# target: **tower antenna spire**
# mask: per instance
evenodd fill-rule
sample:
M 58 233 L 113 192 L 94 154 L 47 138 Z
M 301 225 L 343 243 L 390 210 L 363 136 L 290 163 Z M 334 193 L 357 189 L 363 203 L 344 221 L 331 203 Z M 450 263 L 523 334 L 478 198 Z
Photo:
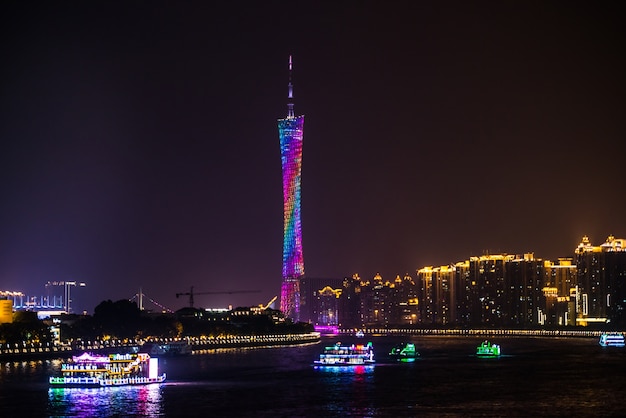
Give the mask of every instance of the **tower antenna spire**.
M 289 72 L 288 95 L 288 113 L 287 118 L 293 118 L 295 117 L 294 110 L 293 95 L 292 72 L 292 57 L 290 54 L 289 59 Z

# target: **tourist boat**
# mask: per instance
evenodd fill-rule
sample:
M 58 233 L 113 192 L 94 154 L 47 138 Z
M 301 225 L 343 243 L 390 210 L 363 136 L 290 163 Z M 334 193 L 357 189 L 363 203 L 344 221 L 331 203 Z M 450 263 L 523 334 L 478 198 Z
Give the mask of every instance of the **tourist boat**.
M 99 356 L 85 353 L 79 356 L 73 356 L 72 361 L 61 364 L 61 376 L 51 376 L 48 381 L 52 387 L 104 387 L 134 385 L 141 385 L 164 382 L 166 378 L 165 373 L 158 375 L 158 358 L 150 357 L 148 353 L 126 354 L 111 354 L 107 356 Z
M 360 344 L 348 346 L 341 345 L 338 341 L 334 346 L 327 346 L 319 357 L 319 360 L 314 360 L 314 365 L 321 366 L 354 366 L 371 365 L 375 364 L 373 346 L 371 342 L 366 345 Z
M 480 358 L 495 358 L 500 357 L 501 353 L 500 346 L 497 344 L 493 344 L 486 340 L 477 347 L 476 352 L 476 356 Z
M 624 335 L 620 333 L 603 333 L 600 337 L 599 344 L 604 347 L 610 347 L 608 346 L 619 347 L 625 347 L 625 342 Z
M 356 337 L 358 338 L 362 338 L 366 335 L 365 334 L 363 330 L 358 330 L 355 334 Z
M 415 344 L 411 343 L 404 343 L 393 347 L 389 353 L 390 357 L 398 360 L 404 362 L 410 362 L 415 360 L 420 355 L 416 350 Z

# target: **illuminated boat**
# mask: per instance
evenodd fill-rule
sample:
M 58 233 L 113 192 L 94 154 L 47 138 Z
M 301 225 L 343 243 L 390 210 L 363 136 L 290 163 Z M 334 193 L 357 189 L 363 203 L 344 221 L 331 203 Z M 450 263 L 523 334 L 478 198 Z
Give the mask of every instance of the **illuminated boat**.
M 359 338 L 363 338 L 365 335 L 363 330 L 358 330 L 355 334 L 356 337 Z
M 600 337 L 599 344 L 604 347 L 610 347 L 608 346 L 619 347 L 625 347 L 625 342 L 624 335 L 620 333 L 603 333 Z
M 375 364 L 373 347 L 371 341 L 366 345 L 361 344 L 348 346 L 343 346 L 339 341 L 333 346 L 326 346 L 319 359 L 314 361 L 314 365 L 319 366 L 348 366 L 371 365 Z
M 164 382 L 166 378 L 165 373 L 158 375 L 158 358 L 151 358 L 148 353 L 126 354 L 111 354 L 107 356 L 98 356 L 86 353 L 79 356 L 73 356 L 72 361 L 61 364 L 61 376 L 51 376 L 48 381 L 52 387 L 104 387 L 134 385 L 141 385 Z
M 476 356 L 480 358 L 495 358 L 500 357 L 501 353 L 500 346 L 497 344 L 493 344 L 486 340 L 477 347 L 476 352 Z
M 419 353 L 416 350 L 415 344 L 411 343 L 404 343 L 396 346 L 389 351 L 389 356 L 403 362 L 410 362 L 414 360 L 419 357 Z

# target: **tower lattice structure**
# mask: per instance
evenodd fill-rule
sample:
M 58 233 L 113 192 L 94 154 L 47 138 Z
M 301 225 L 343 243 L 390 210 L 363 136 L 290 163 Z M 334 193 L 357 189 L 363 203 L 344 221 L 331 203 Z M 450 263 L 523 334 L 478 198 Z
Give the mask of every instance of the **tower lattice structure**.
M 282 169 L 284 221 L 283 255 L 282 272 L 282 279 L 280 309 L 285 316 L 295 321 L 299 321 L 300 305 L 300 279 L 304 274 L 304 264 L 302 244 L 301 209 L 301 172 L 304 116 L 295 116 L 293 108 L 293 88 L 291 76 L 292 70 L 292 56 L 289 57 L 288 114 L 286 118 L 278 120 L 278 127 L 280 142 Z

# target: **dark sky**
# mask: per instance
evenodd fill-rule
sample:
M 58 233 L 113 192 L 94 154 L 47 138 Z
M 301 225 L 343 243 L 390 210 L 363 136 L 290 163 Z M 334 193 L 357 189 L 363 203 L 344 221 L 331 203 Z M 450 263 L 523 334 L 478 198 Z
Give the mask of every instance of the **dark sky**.
M 75 300 L 78 307 L 92 311 L 100 300 L 130 298 L 141 285 L 148 296 L 175 310 L 187 304 L 174 296 L 193 285 L 197 291 L 262 290 L 254 294 L 197 296 L 197 306 L 257 305 L 280 293 L 282 247 L 282 200 L 280 154 L 276 120 L 286 116 L 287 59 L 293 53 L 296 113 L 305 115 L 302 193 L 302 215 L 305 269 L 308 277 L 381 276 L 387 279 L 430 265 L 441 265 L 489 252 L 532 253 L 545 260 L 570 255 L 585 233 L 597 245 L 610 234 L 626 237 L 626 59 L 625 16 L 618 2 L 319 2 L 177 2 L 14 2 L 0 5 L 0 196 L 0 289 L 42 294 L 47 280 L 76 280 L 88 283 Z

